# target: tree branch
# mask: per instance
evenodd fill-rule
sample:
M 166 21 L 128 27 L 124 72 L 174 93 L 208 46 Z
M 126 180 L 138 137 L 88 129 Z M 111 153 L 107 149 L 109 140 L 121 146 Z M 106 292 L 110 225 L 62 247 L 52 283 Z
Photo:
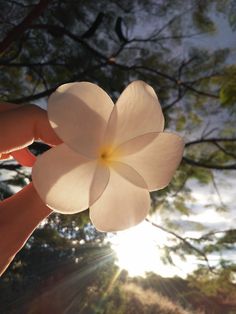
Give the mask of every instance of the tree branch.
M 62 35 L 65 35 L 76 42 L 81 44 L 96 56 L 104 60 L 108 60 L 108 57 L 104 55 L 97 50 L 91 46 L 84 40 L 79 36 L 76 35 L 72 33 L 68 30 L 63 27 L 58 25 L 46 24 L 34 24 L 36 25 L 32 25 L 28 28 L 35 29 L 43 29 L 50 33 L 51 32 L 56 32 Z
M 48 96 L 53 92 L 55 91 L 55 89 L 59 86 L 55 86 L 55 87 L 48 89 L 45 90 L 39 93 L 32 95 L 27 96 L 20 98 L 6 100 L 9 102 L 15 103 L 18 104 L 23 103 L 27 103 L 32 101 L 35 100 Z M 67 83 L 66 81 L 65 83 Z M 62 82 L 61 84 L 63 84 Z
M 235 231 L 236 233 L 236 229 L 227 229 L 223 230 L 211 231 L 209 232 L 204 234 L 200 237 L 196 239 L 192 238 L 192 240 L 199 241 L 203 240 L 207 240 L 210 236 L 221 233 L 227 233 L 233 231 Z
M 227 165 L 209 164 L 206 163 L 201 161 L 197 161 L 190 159 L 186 157 L 183 157 L 183 161 L 190 165 L 199 167 L 203 168 L 219 170 L 236 170 L 236 163 L 234 164 Z
M 5 61 L 1 61 L 0 59 L 0 64 L 1 66 L 14 67 L 36 67 L 53 66 L 59 66 L 66 67 L 67 65 L 66 63 L 62 63 L 53 61 L 52 59 L 52 61 L 48 60 L 50 61 L 39 63 L 41 62 L 31 63 L 26 62 L 16 63 L 9 63 Z
M 94 54 L 94 55 L 110 64 L 112 66 L 118 67 L 124 70 L 140 70 L 147 71 L 162 77 L 176 84 L 184 87 L 200 95 L 201 95 L 217 99 L 219 98 L 219 96 L 199 90 L 189 85 L 188 84 L 187 82 L 183 82 L 170 75 L 148 67 L 141 65 L 135 65 L 129 66 L 114 62 L 109 62 L 110 57 L 104 55 L 99 51 L 94 48 L 85 41 L 79 36 L 76 35 L 72 33 L 68 30 L 63 27 L 57 25 L 45 24 L 37 24 L 35 25 L 31 25 L 30 28 L 35 29 L 43 29 L 49 32 L 53 31 L 58 33 L 58 32 L 65 35 L 76 42 L 81 44 L 87 49 Z
M 0 53 L 3 53 L 12 43 L 14 41 L 20 37 L 21 35 L 31 24 L 33 22 L 42 14 L 48 5 L 50 1 L 51 0 L 40 0 L 40 1 L 24 19 L 21 23 L 16 26 L 11 30 L 10 31 L 0 44 Z
M 235 159 L 236 159 L 236 154 L 233 154 L 233 153 L 226 150 L 226 149 L 216 142 L 214 142 L 214 145 L 220 149 L 218 150 L 221 150 L 224 154 L 229 156 Z
M 8 170 L 11 171 L 15 171 L 19 169 L 20 167 L 21 169 L 21 165 L 17 164 L 10 164 L 0 163 L 0 169 Z
M 155 74 L 169 80 L 177 85 L 185 87 L 185 88 L 190 90 L 197 94 L 212 98 L 216 99 L 220 98 L 218 97 L 220 96 L 213 94 L 203 91 L 199 90 L 189 85 L 188 84 L 188 83 L 180 81 L 174 77 L 170 75 L 148 67 L 141 65 L 136 65 L 128 66 L 114 62 L 110 65 L 115 66 L 128 70 L 140 70 L 147 71 L 151 73 Z
M 59 84 L 51 88 L 45 90 L 41 92 L 34 95 L 31 95 L 20 98 L 6 100 L 9 102 L 16 103 L 25 103 L 38 99 L 48 96 L 53 92 L 55 91 L 57 87 L 63 84 L 70 82 L 75 81 L 79 79 L 78 77 L 71 77 L 71 78 L 65 81 L 57 83 Z M 100 63 L 100 64 L 93 66 L 92 67 L 85 70 L 81 73 L 80 73 L 81 75 L 85 75 L 86 73 L 97 69 L 97 68 L 101 68 L 107 65 L 106 63 Z
M 215 180 L 215 177 L 213 172 L 211 172 L 212 182 L 214 188 L 218 197 L 220 203 L 223 208 L 227 207 L 226 206 L 223 201 L 219 190 L 217 184 Z
M 16 5 L 20 6 L 24 8 L 32 7 L 33 6 L 37 4 L 30 4 L 26 5 L 22 3 L 16 2 L 18 1 L 11 0 L 11 4 L 12 3 Z
M 176 99 L 173 100 L 173 101 L 162 108 L 164 112 L 165 112 L 170 109 L 184 97 L 186 90 L 187 89 L 183 90 L 182 90 L 181 86 L 178 86 L 178 94 L 176 98 Z
M 95 20 L 89 28 L 81 37 L 83 39 L 92 37 L 95 33 L 97 29 L 98 29 L 102 22 L 104 17 L 104 13 L 100 12 L 99 12 Z
M 164 227 L 153 222 L 147 218 L 145 220 L 151 224 L 153 226 L 169 234 L 170 234 L 176 238 L 184 243 L 187 247 L 193 251 L 195 251 L 199 256 L 203 257 L 203 258 L 207 264 L 208 267 L 211 272 L 213 272 L 213 269 L 210 264 L 206 254 L 202 251 L 193 245 L 183 237 L 176 233 Z
M 204 143 L 208 143 L 223 142 L 235 142 L 236 144 L 236 138 L 217 138 L 213 137 L 215 138 L 211 138 L 203 139 L 203 138 L 196 140 L 185 143 L 185 147 L 187 147 L 193 145 Z
M 20 54 L 22 50 L 23 46 L 22 42 L 20 42 L 18 47 L 17 48 L 16 52 L 10 57 L 4 59 L 0 59 L 1 61 L 0 60 L 0 65 L 9 65 L 11 61 L 16 59 Z
M 197 33 L 189 34 L 176 36 L 172 35 L 174 36 L 158 37 L 156 37 L 152 35 L 150 37 L 146 38 L 135 38 L 128 40 L 127 41 L 128 45 L 130 43 L 136 43 L 141 42 L 141 43 L 145 42 L 158 43 L 158 42 L 163 40 L 178 39 L 191 38 L 195 36 L 198 36 L 205 33 L 199 32 Z

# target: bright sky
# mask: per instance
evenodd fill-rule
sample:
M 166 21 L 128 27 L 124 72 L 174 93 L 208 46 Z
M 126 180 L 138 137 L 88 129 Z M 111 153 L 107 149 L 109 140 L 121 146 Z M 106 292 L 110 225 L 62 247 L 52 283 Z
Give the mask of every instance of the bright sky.
M 149 223 L 145 221 L 137 226 L 125 231 L 119 232 L 115 235 L 110 235 L 109 238 L 113 248 L 117 255 L 117 265 L 121 268 L 127 270 L 130 276 L 145 276 L 145 272 L 152 271 L 164 277 L 180 276 L 184 278 L 187 274 L 192 272 L 201 262 L 196 256 L 186 256 L 186 261 L 181 260 L 180 258 L 172 253 L 171 255 L 176 267 L 168 264 L 164 264 L 162 260 L 163 252 L 162 248 L 166 245 L 171 244 L 173 237 L 153 226 Z M 206 186 L 200 186 L 191 182 L 191 186 L 195 200 L 191 204 L 192 213 L 188 216 L 180 214 L 174 211 L 170 219 L 181 226 L 181 230 L 173 230 L 182 236 L 198 237 L 210 230 L 223 230 L 234 227 L 236 222 L 236 213 L 235 208 L 236 198 L 233 187 L 236 184 L 233 175 L 228 175 L 227 180 L 225 175 L 219 173 L 216 177 L 217 182 L 221 182 L 219 187 L 222 198 L 222 200 L 226 202 L 229 207 L 229 211 L 225 212 L 217 212 L 212 208 L 208 208 L 209 203 L 218 203 L 218 197 L 210 185 Z M 214 253 L 208 256 L 210 262 L 212 266 L 216 264 L 220 256 Z M 204 226 L 207 230 L 198 230 L 194 228 L 192 223 L 196 222 Z M 224 258 L 235 259 L 235 254 L 228 252 L 223 252 Z M 154 217 L 149 218 L 158 224 L 162 224 L 159 216 L 157 212 Z M 225 185 L 221 183 L 222 179 Z
M 119 232 L 113 237 L 110 240 L 113 248 L 117 255 L 117 265 L 121 268 L 127 270 L 130 276 L 145 276 L 145 272 L 154 272 L 164 277 L 171 277 L 177 275 L 183 277 L 185 277 L 187 273 L 192 271 L 195 267 L 196 263 L 193 258 L 189 257 L 189 263 L 183 263 L 177 256 L 173 256 L 174 261 L 179 266 L 175 266 L 164 264 L 161 258 L 163 245 L 168 243 L 168 238 L 166 233 L 150 225 L 148 222 L 145 221 L 137 226 L 125 231 Z

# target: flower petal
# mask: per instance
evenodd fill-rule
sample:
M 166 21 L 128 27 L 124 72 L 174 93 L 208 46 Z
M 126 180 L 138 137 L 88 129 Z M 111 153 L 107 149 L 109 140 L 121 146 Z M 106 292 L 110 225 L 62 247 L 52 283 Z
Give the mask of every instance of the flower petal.
M 48 104 L 48 114 L 50 123 L 59 137 L 72 149 L 88 157 L 96 157 L 98 153 L 98 149 L 104 136 L 105 129 L 114 105 L 111 99 L 106 92 L 96 85 L 88 82 L 81 82 L 77 83 L 69 83 L 61 86 L 50 96 Z
M 143 180 L 138 174 L 137 172 L 128 166 L 117 163 L 114 167 L 110 168 L 110 179 L 108 184 L 102 195 L 100 197 L 90 208 L 90 218 L 92 222 L 98 230 L 108 232 L 123 230 L 140 223 L 147 215 L 150 207 L 150 195 Z
M 118 145 L 138 136 L 151 132 L 162 132 L 164 127 L 164 119 L 160 104 L 153 88 L 142 81 L 135 81 L 128 85 L 119 98 L 112 112 L 106 133 L 106 141 L 111 142 L 112 140 L 114 146 Z
M 101 167 L 96 160 L 90 160 L 74 152 L 64 144 L 63 144 L 51 149 L 39 157 L 34 165 L 32 175 L 33 183 L 40 197 L 49 207 L 58 212 L 70 214 L 82 211 L 88 208 L 103 192 L 109 180 L 109 169 L 105 167 Z
M 133 168 L 143 177 L 148 187 L 148 191 L 152 191 L 164 188 L 168 185 L 176 170 L 182 158 L 184 146 L 183 139 L 177 135 L 172 133 L 157 133 L 154 138 L 155 133 L 150 133 L 136 138 L 125 143 L 118 148 L 119 161 L 131 166 Z M 138 148 L 142 148 L 139 151 Z

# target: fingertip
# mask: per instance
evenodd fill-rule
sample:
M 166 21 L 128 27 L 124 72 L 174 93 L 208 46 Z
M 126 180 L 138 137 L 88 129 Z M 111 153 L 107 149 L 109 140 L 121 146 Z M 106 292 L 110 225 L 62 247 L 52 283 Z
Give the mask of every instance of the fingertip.
M 47 111 L 39 107 L 37 107 L 37 110 L 35 107 L 37 114 L 35 129 L 35 139 L 37 140 L 41 140 L 47 144 L 51 145 L 49 146 L 54 146 L 58 145 L 62 143 L 62 141 L 57 135 L 53 129 L 48 119 Z
M 7 160 L 8 160 L 12 158 L 12 157 L 10 153 L 0 153 L 0 160 L 4 160 L 2 161 Z
M 26 148 L 25 148 L 12 152 L 11 153 L 11 154 L 17 162 L 23 166 L 30 167 L 32 167 L 34 164 L 36 160 L 36 157 Z

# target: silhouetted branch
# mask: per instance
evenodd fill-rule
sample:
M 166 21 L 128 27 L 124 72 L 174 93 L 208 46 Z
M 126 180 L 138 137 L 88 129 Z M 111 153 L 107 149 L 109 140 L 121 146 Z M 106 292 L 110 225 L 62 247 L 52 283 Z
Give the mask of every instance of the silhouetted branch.
M 151 224 L 153 226 L 169 234 L 170 234 L 182 242 L 191 250 L 196 252 L 199 256 L 203 257 L 203 258 L 207 264 L 208 267 L 211 272 L 213 272 L 213 269 L 210 264 L 206 254 L 202 251 L 193 245 L 185 238 L 176 233 L 175 232 L 168 229 L 164 227 L 153 222 L 147 218 L 145 220 Z
M 127 42 L 127 39 L 124 35 L 122 28 L 122 24 L 123 20 L 122 17 L 118 17 L 116 21 L 115 27 L 115 31 L 118 37 L 121 42 Z
M 168 21 L 163 25 L 161 27 L 153 36 L 153 37 L 157 37 L 166 29 L 172 25 L 170 24 L 172 24 L 178 19 L 189 11 L 192 10 L 192 7 L 188 9 L 184 12 L 181 12 L 181 13 L 174 16 Z
M 41 92 L 34 95 L 25 96 L 21 98 L 11 99 L 7 100 L 8 102 L 17 103 L 25 103 L 42 98 L 48 96 L 53 92 L 55 91 L 58 86 L 66 83 L 76 81 L 80 79 L 77 77 L 71 77 L 71 78 L 65 81 L 57 83 L 59 84 L 51 88 L 45 90 Z M 81 73 L 80 74 L 81 76 L 84 75 L 89 72 L 98 69 L 96 68 L 101 68 L 107 65 L 105 64 L 107 63 L 101 63 L 97 65 L 87 69 Z
M 110 56 L 106 56 L 104 55 L 89 44 L 80 37 L 74 34 L 68 30 L 61 26 L 48 24 L 38 24 L 34 25 L 31 25 L 30 28 L 35 29 L 43 29 L 49 32 L 58 32 L 62 34 L 67 36 L 78 43 L 82 45 L 91 52 L 97 57 L 105 61 L 112 66 L 117 67 L 124 70 L 140 70 L 147 71 L 151 73 L 155 74 L 169 80 L 177 85 L 183 86 L 184 87 L 200 95 L 218 99 L 219 97 L 220 96 L 216 95 L 199 90 L 189 85 L 185 82 L 183 82 L 174 77 L 170 75 L 154 69 L 141 65 L 134 65 L 130 66 L 122 64 L 115 62 L 109 62 Z
M 236 155 L 231 152 L 228 151 L 219 144 L 220 143 L 214 142 L 214 145 L 220 149 L 218 150 L 221 150 L 224 154 L 229 156 L 235 159 L 236 159 Z
M 81 36 L 82 39 L 89 38 L 93 36 L 98 28 L 101 24 L 104 17 L 104 13 L 100 12 L 97 16 L 95 20 L 88 30 Z
M 211 172 L 212 182 L 214 188 L 218 197 L 220 203 L 222 207 L 226 207 L 226 206 L 223 201 L 219 190 L 217 184 L 215 180 L 215 177 L 213 172 Z
M 178 93 L 177 98 L 173 100 L 173 101 L 162 108 L 164 112 L 170 109 L 184 97 L 186 90 L 182 90 L 182 89 L 179 85 L 178 88 Z
M 11 171 L 15 171 L 19 169 L 20 167 L 21 169 L 21 165 L 17 164 L 10 164 L 0 163 L 0 169 L 8 170 Z
M 190 165 L 199 167 L 203 168 L 219 170 L 236 170 L 236 163 L 234 164 L 227 165 L 211 164 L 206 163 L 201 161 L 197 161 L 190 159 L 186 157 L 183 157 L 183 161 Z
M 81 37 L 74 34 L 68 30 L 63 27 L 58 25 L 46 24 L 37 24 L 29 26 L 32 29 L 43 29 L 48 32 L 50 33 L 52 32 L 56 32 L 66 36 L 78 43 L 79 43 L 82 45 L 96 56 L 104 60 L 108 60 L 108 57 L 105 56 L 100 52 L 91 46 Z
M 8 101 L 14 103 L 27 103 L 32 101 L 35 100 L 48 96 L 53 92 L 55 91 L 55 89 L 59 86 L 55 86 L 55 87 L 48 89 L 45 90 L 41 92 L 34 95 L 27 96 L 20 98 L 13 99 L 9 99 Z
M 175 104 L 179 102 L 182 97 L 183 96 L 179 94 L 176 99 L 175 99 L 170 103 L 162 108 L 164 112 L 172 108 Z
M 170 81 L 175 83 L 177 85 L 182 86 L 192 91 L 197 94 L 205 96 L 212 98 L 218 99 L 220 97 L 217 95 L 213 94 L 203 91 L 197 89 L 189 85 L 185 82 L 183 82 L 174 77 L 170 75 L 159 71 L 152 68 L 148 68 L 147 66 L 139 65 L 135 65 L 129 66 L 121 64 L 115 62 L 111 65 L 124 69 L 129 70 L 141 70 L 149 72 L 155 74 L 164 78 Z
M 185 171 L 185 176 L 181 184 L 178 188 L 174 193 L 169 196 L 172 197 L 172 198 L 177 196 L 183 189 L 184 188 L 186 183 L 189 178 L 189 174 L 186 172 Z
M 195 57 L 194 55 L 193 57 L 187 60 L 188 61 L 183 61 L 179 67 L 178 72 L 178 77 L 180 81 L 182 73 L 182 72 L 184 68 L 188 66 L 191 62 L 197 59 L 196 55 Z
M 28 5 L 12 0 L 10 0 L 10 2 L 16 5 L 20 6 L 24 8 L 32 7 L 32 6 L 36 5 L 36 3 L 34 4 L 28 4 Z
M 13 55 L 9 57 L 4 59 L 4 58 L 2 59 L 1 57 L 0 61 L 0 65 L 9 65 L 11 61 L 15 60 L 20 54 L 22 50 L 23 46 L 23 45 L 22 41 L 20 41 L 16 51 Z
M 42 62 L 30 63 L 26 62 L 14 63 L 9 63 L 5 61 L 1 61 L 0 59 L 0 65 L 10 67 L 36 67 L 53 66 L 61 66 L 66 67 L 67 65 L 68 64 L 52 61 Z
M 203 33 L 194 33 L 192 34 L 188 34 L 184 35 L 174 36 L 158 37 L 151 36 L 147 38 L 135 38 L 128 40 L 127 39 L 127 43 L 141 42 L 142 43 L 148 42 L 153 43 L 159 43 L 160 41 L 174 39 L 180 39 L 191 38 L 195 36 L 201 35 Z
M 11 30 L 10 31 L 0 44 L 0 53 L 3 53 L 12 43 L 14 41 L 19 38 L 22 34 L 44 11 L 48 5 L 50 1 L 51 0 L 40 0 L 40 1 L 24 19 L 21 23 L 16 26 Z
M 210 236 L 222 233 L 235 232 L 236 232 L 236 229 L 227 229 L 223 230 L 211 231 L 209 232 L 204 234 L 200 237 L 196 239 L 192 238 L 192 240 L 199 241 L 203 240 L 207 240 Z
M 187 147 L 193 145 L 204 143 L 208 143 L 225 142 L 235 142 L 236 144 L 236 138 L 219 138 L 213 137 L 215 138 L 211 138 L 203 139 L 203 138 L 196 140 L 185 143 L 185 147 Z

